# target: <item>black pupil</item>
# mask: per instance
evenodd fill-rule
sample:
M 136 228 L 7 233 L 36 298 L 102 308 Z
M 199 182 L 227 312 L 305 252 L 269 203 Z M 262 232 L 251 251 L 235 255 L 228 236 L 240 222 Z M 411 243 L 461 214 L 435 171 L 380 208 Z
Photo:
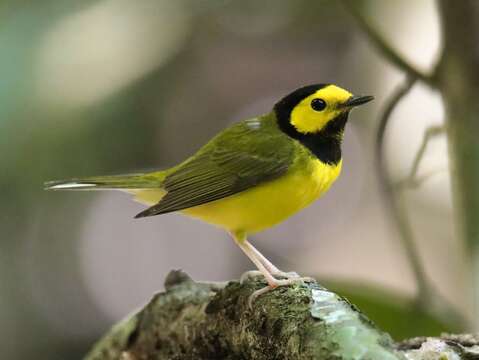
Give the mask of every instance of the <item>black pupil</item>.
M 326 106 L 326 102 L 322 99 L 316 98 L 311 101 L 311 107 L 316 111 L 320 111 L 324 110 Z

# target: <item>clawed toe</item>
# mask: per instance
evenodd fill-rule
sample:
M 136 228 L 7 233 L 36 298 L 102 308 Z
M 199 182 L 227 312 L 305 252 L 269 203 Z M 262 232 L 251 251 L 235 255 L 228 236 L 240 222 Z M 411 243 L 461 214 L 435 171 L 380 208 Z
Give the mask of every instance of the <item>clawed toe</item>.
M 254 301 L 261 295 L 274 289 L 278 287 L 293 285 L 299 283 L 310 282 L 314 282 L 315 279 L 308 277 L 301 277 L 296 274 L 298 276 L 285 279 L 276 280 L 275 283 L 258 290 L 252 293 L 248 299 L 248 306 L 252 310 Z
M 287 279 L 291 279 L 300 278 L 300 276 L 298 273 L 294 272 L 287 272 L 280 271 L 272 273 L 273 276 Z
M 311 277 L 297 276 L 299 277 L 289 278 L 289 280 L 294 280 L 298 282 L 305 282 L 307 283 L 316 282 L 316 279 L 315 279 Z
M 261 277 L 265 276 L 259 271 L 257 270 L 252 270 L 246 272 L 241 275 L 239 282 L 242 284 L 247 280 L 251 278 L 262 276 Z
M 273 287 L 267 286 L 263 288 L 255 291 L 249 296 L 248 301 L 248 306 L 251 311 L 253 308 L 253 304 L 257 297 L 258 297 L 269 291 L 274 289 Z
M 316 280 L 310 277 L 298 277 L 300 276 L 292 278 L 277 280 L 277 286 L 287 286 L 299 283 L 309 282 L 313 282 Z

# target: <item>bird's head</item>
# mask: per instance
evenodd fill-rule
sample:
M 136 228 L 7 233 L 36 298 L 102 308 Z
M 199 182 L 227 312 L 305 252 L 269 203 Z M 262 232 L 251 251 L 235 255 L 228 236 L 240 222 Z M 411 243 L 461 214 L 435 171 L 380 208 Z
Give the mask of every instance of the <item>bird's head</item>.
M 374 99 L 372 96 L 355 96 L 348 91 L 332 84 L 316 84 L 299 88 L 282 99 L 274 106 L 274 110 L 281 128 L 293 136 L 295 132 L 297 136 L 311 135 L 330 130 L 336 130 L 342 133 L 347 120 L 348 115 L 352 108 L 366 103 Z

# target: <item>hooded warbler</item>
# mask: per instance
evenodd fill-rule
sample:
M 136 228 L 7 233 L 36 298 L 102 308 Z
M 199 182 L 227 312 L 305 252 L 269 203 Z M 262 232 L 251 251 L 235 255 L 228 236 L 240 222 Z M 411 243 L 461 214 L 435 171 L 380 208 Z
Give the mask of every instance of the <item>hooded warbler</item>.
M 248 242 L 247 236 L 275 225 L 310 204 L 328 190 L 340 173 L 342 164 L 341 147 L 345 127 L 351 109 L 372 100 L 373 96 L 355 96 L 334 84 L 316 84 L 299 88 L 277 102 L 270 113 L 234 124 L 217 135 L 185 161 L 171 168 L 147 173 L 112 176 L 103 176 L 48 182 L 45 189 L 56 190 L 120 190 L 131 194 L 139 202 L 150 207 L 138 214 L 136 218 L 148 217 L 177 211 L 223 228 L 230 233 L 236 243 L 257 267 L 266 279 L 268 286 L 256 292 L 255 296 L 270 289 L 304 280 L 294 273 L 283 273 Z

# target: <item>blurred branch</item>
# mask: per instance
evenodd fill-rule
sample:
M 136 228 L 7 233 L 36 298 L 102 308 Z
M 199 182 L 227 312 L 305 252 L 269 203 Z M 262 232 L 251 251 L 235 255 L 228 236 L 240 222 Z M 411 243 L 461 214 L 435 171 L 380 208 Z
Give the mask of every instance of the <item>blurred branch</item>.
M 439 312 L 439 314 L 446 315 L 457 320 L 457 322 L 463 324 L 464 320 L 431 285 L 425 273 L 415 242 L 413 231 L 407 215 L 407 211 L 401 197 L 396 194 L 395 190 L 388 171 L 385 156 L 384 140 L 388 123 L 395 108 L 400 102 L 409 92 L 418 79 L 412 78 L 407 78 L 405 82 L 397 88 L 386 103 L 383 113 L 380 117 L 379 126 L 376 138 L 376 148 L 375 152 L 378 176 L 391 216 L 394 220 L 400 236 L 400 240 L 405 250 L 416 280 L 418 288 L 417 302 L 420 307 L 426 310 Z M 444 130 L 433 129 L 426 132 L 423 142 L 417 154 L 410 174 L 411 178 L 415 178 L 422 157 L 425 151 L 429 138 L 438 134 Z
M 429 171 L 421 175 L 417 175 L 415 178 L 410 178 L 409 176 L 404 179 L 397 181 L 394 186 L 399 191 L 407 189 L 414 189 L 418 188 L 423 185 L 426 181 L 439 174 L 447 170 L 448 169 L 443 168 L 437 169 Z
M 403 85 L 399 86 L 390 97 L 385 106 L 385 109 L 380 117 L 379 126 L 376 138 L 376 147 L 375 154 L 379 181 L 391 213 L 391 218 L 395 220 L 396 226 L 400 234 L 400 238 L 409 260 L 416 279 L 420 299 L 429 299 L 428 284 L 415 244 L 411 227 L 407 219 L 402 205 L 395 196 L 393 186 L 387 169 L 387 165 L 385 159 L 385 153 L 384 142 L 386 129 L 392 113 L 401 100 L 405 97 L 417 80 L 416 78 L 408 78 Z
M 279 359 L 345 359 L 395 360 L 404 359 L 415 360 L 465 358 L 475 355 L 474 348 L 479 343 L 479 339 L 471 335 L 450 335 L 444 338 L 415 338 L 395 345 L 388 334 L 383 333 L 356 308 L 336 294 L 315 283 L 280 288 L 266 293 L 256 300 L 253 311 L 248 307 L 248 299 L 252 292 L 265 284 L 257 279 L 248 279 L 242 284 L 234 281 L 222 286 L 194 282 L 188 275 L 180 271 L 171 271 L 165 283 L 166 291 L 158 294 L 140 311 L 117 325 L 95 345 L 84 360 L 195 359 L 254 359 L 258 360 Z
M 342 0 L 341 2 L 347 10 L 356 20 L 362 30 L 371 42 L 387 60 L 397 67 L 402 70 L 412 78 L 418 79 L 430 85 L 435 85 L 435 71 L 431 74 L 424 73 L 417 68 L 402 56 L 401 56 L 397 50 L 393 48 L 376 27 L 374 27 L 364 14 L 360 8 L 361 2 L 354 0 Z
M 441 125 L 437 126 L 432 126 L 426 129 L 423 137 L 422 142 L 415 156 L 411 170 L 408 176 L 404 179 L 398 182 L 395 186 L 399 189 L 407 188 L 414 188 L 419 186 L 426 180 L 435 174 L 439 172 L 437 171 L 430 172 L 422 176 L 418 176 L 419 167 L 422 160 L 426 151 L 429 141 L 436 136 L 444 134 L 445 130 L 445 127 Z

